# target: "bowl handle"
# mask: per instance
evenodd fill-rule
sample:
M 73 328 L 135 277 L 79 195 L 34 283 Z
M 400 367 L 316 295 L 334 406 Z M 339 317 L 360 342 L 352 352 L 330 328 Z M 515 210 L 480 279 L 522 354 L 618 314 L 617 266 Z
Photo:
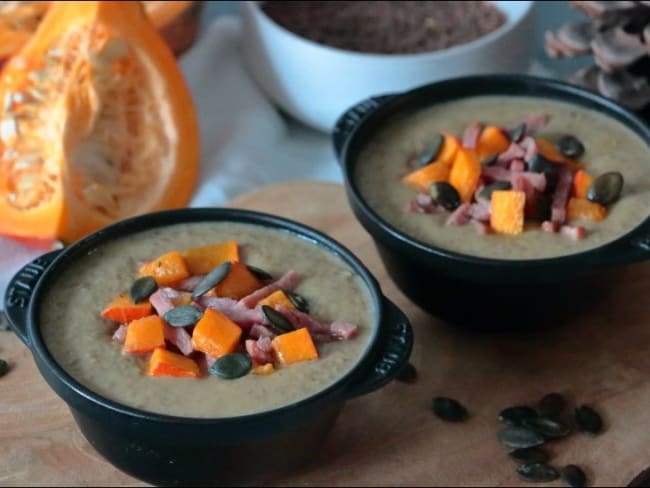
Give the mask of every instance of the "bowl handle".
M 413 344 L 413 332 L 409 319 L 396 305 L 384 297 L 383 306 L 383 321 L 388 325 L 388 329 L 383 338 L 380 350 L 374 364 L 363 378 L 349 385 L 346 390 L 346 397 L 355 397 L 369 393 L 378 389 L 390 382 L 401 370 L 406 364 L 410 356 Z
M 335 154 L 339 161 L 345 144 L 353 131 L 363 119 L 373 112 L 389 100 L 395 97 L 395 94 L 385 94 L 371 97 L 347 109 L 336 121 L 332 134 L 332 138 Z
M 10 281 L 7 288 L 5 296 L 5 306 L 6 314 L 10 327 L 27 347 L 30 347 L 27 331 L 27 323 L 28 319 L 27 315 L 28 307 L 36 285 L 46 270 L 52 262 L 63 250 L 59 249 L 42 255 L 29 263 L 19 270 Z

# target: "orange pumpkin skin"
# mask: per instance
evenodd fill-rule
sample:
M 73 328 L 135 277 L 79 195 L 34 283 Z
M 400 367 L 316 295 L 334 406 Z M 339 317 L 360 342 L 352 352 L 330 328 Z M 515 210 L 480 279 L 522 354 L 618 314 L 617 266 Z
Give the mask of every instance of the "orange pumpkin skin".
M 53 5 L 28 43 L 5 64 L 0 75 L 0 111 L 0 234 L 21 238 L 56 239 L 71 242 L 117 220 L 146 212 L 186 206 L 196 184 L 199 156 L 198 124 L 191 96 L 173 54 L 146 16 L 140 2 L 82 1 L 62 1 Z

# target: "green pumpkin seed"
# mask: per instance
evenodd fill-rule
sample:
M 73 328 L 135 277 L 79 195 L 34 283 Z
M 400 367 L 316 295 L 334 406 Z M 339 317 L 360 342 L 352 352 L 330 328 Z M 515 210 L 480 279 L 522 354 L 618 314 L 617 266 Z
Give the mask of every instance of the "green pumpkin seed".
M 548 439 L 565 437 L 570 433 L 570 429 L 565 425 L 560 422 L 544 417 L 535 417 L 522 420 L 522 426 L 528 429 L 538 433 Z
M 515 127 L 509 134 L 511 143 L 512 142 L 517 143 L 521 141 L 521 140 L 524 136 L 527 128 L 526 123 L 522 123 Z
M 163 316 L 163 318 L 168 325 L 175 327 L 184 327 L 194 325 L 200 320 L 203 315 L 203 312 L 193 305 L 188 304 L 175 307 L 167 311 Z
M 585 150 L 584 146 L 579 139 L 572 135 L 565 135 L 558 140 L 557 144 L 557 148 L 560 153 L 565 157 L 575 159 L 579 158 L 583 155 Z
M 532 408 L 528 406 L 522 405 L 520 406 L 515 406 L 507 408 L 501 411 L 498 417 L 498 420 L 509 425 L 515 426 L 519 426 L 524 419 L 533 418 L 537 416 L 537 412 Z
M 239 353 L 233 353 L 222 356 L 210 366 L 209 371 L 210 374 L 226 379 L 234 379 L 242 377 L 249 373 L 252 367 L 252 363 L 251 359 L 248 355 Z
M 537 153 L 527 162 L 529 171 L 537 173 L 556 172 L 558 168 L 558 163 L 554 163 L 549 160 L 543 156 L 539 153 Z
M 540 222 L 543 222 L 547 220 L 551 220 L 552 208 L 552 198 L 550 195 L 542 194 L 538 194 L 535 201 L 534 216 L 535 219 Z
M 557 393 L 549 393 L 542 398 L 538 403 L 537 409 L 540 415 L 544 417 L 556 417 L 562 413 L 566 405 L 566 399 L 561 394 Z
M 3 359 L 0 359 L 0 377 L 4 376 L 8 373 L 9 369 L 9 366 L 7 361 Z
M 497 436 L 499 441 L 506 447 L 513 449 L 536 447 L 543 444 L 545 440 L 544 436 L 527 428 L 515 426 L 510 426 L 498 432 Z
M 602 431 L 603 427 L 603 422 L 601 416 L 594 410 L 588 406 L 584 405 L 575 408 L 574 417 L 577 430 L 581 432 L 595 435 Z
M 447 210 L 452 211 L 456 209 L 460 205 L 461 201 L 458 191 L 450 184 L 446 182 L 433 182 L 430 187 L 430 193 L 433 203 L 440 205 Z
M 531 448 L 523 448 L 515 449 L 509 452 L 509 457 L 517 462 L 524 463 L 545 463 L 549 461 L 549 456 L 547 452 L 542 449 L 538 447 L 533 447 Z
M 196 287 L 192 295 L 193 298 L 197 298 L 216 286 L 226 278 L 231 268 L 232 262 L 224 262 L 216 267 L 211 271 L 204 278 Z
M 411 363 L 407 363 L 400 371 L 397 375 L 396 378 L 398 381 L 406 383 L 414 383 L 417 378 L 417 371 L 415 367 Z
M 262 281 L 266 281 L 274 279 L 273 278 L 273 276 L 264 270 L 260 268 L 250 265 L 246 265 L 247 269 L 257 278 Z
M 468 416 L 467 410 L 457 401 L 453 399 L 444 397 L 435 397 L 432 402 L 432 409 L 435 415 L 439 417 L 440 419 L 451 422 L 459 422 L 465 420 Z
M 560 475 L 561 479 L 565 482 L 566 486 L 571 487 L 577 488 L 586 486 L 587 479 L 585 474 L 582 469 L 575 465 L 568 465 L 560 470 Z
M 434 160 L 440 151 L 444 142 L 444 137 L 440 134 L 436 134 L 430 142 L 425 145 L 425 146 L 419 154 L 417 158 L 417 164 L 422 167 L 427 165 Z
M 478 197 L 487 200 L 491 200 L 492 193 L 495 191 L 506 190 L 510 190 L 512 187 L 511 183 L 507 181 L 496 181 L 483 187 L 483 188 L 479 193 Z
M 134 281 L 129 291 L 129 295 L 131 300 L 135 303 L 145 300 L 158 289 L 158 285 L 154 278 L 150 276 L 144 276 Z
M 599 176 L 594 180 L 587 193 L 587 199 L 602 205 L 609 205 L 618 199 L 622 190 L 624 180 L 622 174 L 619 172 L 608 172 Z
M 262 311 L 265 317 L 269 323 L 277 329 L 282 332 L 290 332 L 294 330 L 292 323 L 281 314 L 271 307 L 267 305 L 262 305 Z
M 492 166 L 497 162 L 498 158 L 498 155 L 499 154 L 495 153 L 488 156 L 481 161 L 481 166 Z
M 287 296 L 293 305 L 297 309 L 305 313 L 309 313 L 309 305 L 307 300 L 302 296 L 296 293 L 292 292 L 285 292 Z
M 526 463 L 517 467 L 516 471 L 520 478 L 526 481 L 535 482 L 550 482 L 558 479 L 560 475 L 556 469 L 544 463 Z

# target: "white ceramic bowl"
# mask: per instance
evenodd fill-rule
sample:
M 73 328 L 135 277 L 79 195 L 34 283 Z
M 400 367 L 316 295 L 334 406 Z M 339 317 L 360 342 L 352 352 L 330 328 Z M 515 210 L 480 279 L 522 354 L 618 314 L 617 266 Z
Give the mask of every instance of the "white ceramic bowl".
M 252 76 L 265 93 L 280 107 L 303 123 L 325 132 L 331 131 L 338 117 L 349 107 L 370 96 L 394 92 L 401 92 L 437 80 L 472 74 L 507 73 L 527 72 L 532 55 L 533 1 L 498 1 L 494 2 L 507 16 L 507 22 L 496 30 L 474 41 L 444 50 L 417 54 L 368 54 L 332 48 L 307 40 L 281 27 L 264 14 L 257 1 L 244 1 L 241 5 L 243 28 L 242 44 L 245 63 Z

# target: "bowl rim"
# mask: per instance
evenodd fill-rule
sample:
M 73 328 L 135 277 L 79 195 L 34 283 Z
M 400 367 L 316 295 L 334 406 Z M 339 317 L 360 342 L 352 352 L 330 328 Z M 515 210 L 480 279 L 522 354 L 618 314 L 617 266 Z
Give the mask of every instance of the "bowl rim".
M 269 416 L 281 416 L 308 405 L 319 402 L 359 378 L 359 373 L 368 369 L 386 328 L 383 305 L 385 298 L 377 281 L 366 267 L 347 247 L 323 233 L 309 226 L 290 219 L 271 214 L 238 208 L 211 207 L 193 207 L 158 211 L 140 215 L 119 221 L 103 228 L 85 237 L 60 251 L 52 261 L 39 279 L 29 300 L 25 327 L 31 343 L 30 349 L 68 390 L 101 409 L 107 409 L 115 413 L 143 420 L 167 424 L 193 425 L 225 425 L 240 422 L 267 420 Z M 360 357 L 344 374 L 317 392 L 285 405 L 260 412 L 226 417 L 190 417 L 159 413 L 129 406 L 100 394 L 77 380 L 61 366 L 48 349 L 42 334 L 38 314 L 42 298 L 56 279 L 52 275 L 85 254 L 108 242 L 151 229 L 187 223 L 200 223 L 204 222 L 225 222 L 251 224 L 290 233 L 296 237 L 311 243 L 343 261 L 363 283 L 370 299 L 371 310 L 374 314 L 372 326 L 373 330 Z
M 430 107 L 440 103 L 480 96 L 505 95 L 490 87 L 496 84 L 505 85 L 512 84 L 533 89 L 533 94 L 506 95 L 516 97 L 529 97 L 556 100 L 588 110 L 587 103 L 598 107 L 601 114 L 619 122 L 639 136 L 650 149 L 650 124 L 646 124 L 640 117 L 606 97 L 564 81 L 525 74 L 482 74 L 457 77 L 436 81 L 406 91 L 388 96 L 388 100 L 359 121 L 345 138 L 339 157 L 343 172 L 345 185 L 354 203 L 382 233 L 403 245 L 413 249 L 428 257 L 440 257 L 459 262 L 490 267 L 501 267 L 505 265 L 520 268 L 553 264 L 566 264 L 580 260 L 593 264 L 597 263 L 603 252 L 617 253 L 621 244 L 628 245 L 637 237 L 650 238 L 645 234 L 650 228 L 650 211 L 644 220 L 614 239 L 595 247 L 569 254 L 539 258 L 515 259 L 500 259 L 462 253 L 422 241 L 400 230 L 382 217 L 368 204 L 358 188 L 354 171 L 359 150 L 352 160 L 349 154 L 351 145 L 355 143 L 362 147 L 367 143 L 356 141 L 373 121 L 379 126 L 388 122 L 399 110 L 394 109 L 397 104 L 442 87 L 454 86 L 473 83 L 477 87 L 470 97 L 466 95 L 447 97 L 427 103 L 420 108 Z M 648 249 L 638 246 L 650 258 L 650 243 Z M 364 227 L 369 231 L 365 223 L 361 221 Z M 376 128 L 369 132 L 374 133 Z
M 514 17 L 506 12 L 502 11 L 506 17 L 506 21 L 496 29 L 471 41 L 440 50 L 415 53 L 371 53 L 344 49 L 318 43 L 303 37 L 289 30 L 272 20 L 263 10 L 259 4 L 264 3 L 257 0 L 243 0 L 242 9 L 261 20 L 265 27 L 272 30 L 274 35 L 280 35 L 307 48 L 318 51 L 322 54 L 333 55 L 347 58 L 351 61 L 360 61 L 364 60 L 371 61 L 401 62 L 418 61 L 444 61 L 455 56 L 460 56 L 485 47 L 503 38 L 524 22 L 528 18 L 535 7 L 535 2 L 531 0 L 501 1 L 506 4 L 515 3 L 521 5 L 522 9 L 520 14 Z

